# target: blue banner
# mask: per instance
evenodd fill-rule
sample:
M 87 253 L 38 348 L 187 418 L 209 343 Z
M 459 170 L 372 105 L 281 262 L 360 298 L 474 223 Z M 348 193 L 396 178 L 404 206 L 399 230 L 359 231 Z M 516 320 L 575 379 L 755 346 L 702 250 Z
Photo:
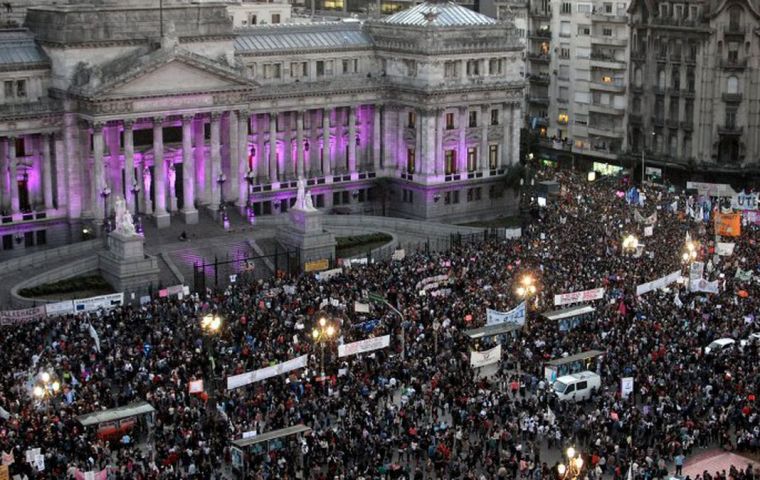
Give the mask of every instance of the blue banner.
M 495 310 L 487 309 L 487 326 L 503 324 L 509 324 L 521 326 L 525 324 L 526 314 L 526 302 L 524 301 L 513 309 L 507 312 L 500 312 Z

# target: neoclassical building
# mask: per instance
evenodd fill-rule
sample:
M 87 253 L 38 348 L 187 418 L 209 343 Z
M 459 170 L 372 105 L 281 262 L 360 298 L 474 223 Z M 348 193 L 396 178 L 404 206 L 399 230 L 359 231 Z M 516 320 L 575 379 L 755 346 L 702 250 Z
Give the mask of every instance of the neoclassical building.
M 60 244 L 80 239 L 84 228 L 98 232 L 118 196 L 124 197 L 130 209 L 163 228 L 174 222 L 196 223 L 200 215 L 215 215 L 221 206 L 259 216 L 285 213 L 295 199 L 297 178 L 306 178 L 316 207 L 355 213 L 376 212 L 381 199 L 389 214 L 422 219 L 464 220 L 506 211 L 515 199 L 504 191 L 504 170 L 518 161 L 523 89 L 520 46 L 512 23 L 499 22 L 452 3 L 424 3 L 379 20 L 305 25 L 267 25 L 234 31 L 225 3 L 164 0 L 163 12 L 152 0 L 71 0 L 28 9 L 24 29 L 0 31 L 0 64 L 4 85 L 0 111 L 0 194 L 2 256 L 40 244 Z

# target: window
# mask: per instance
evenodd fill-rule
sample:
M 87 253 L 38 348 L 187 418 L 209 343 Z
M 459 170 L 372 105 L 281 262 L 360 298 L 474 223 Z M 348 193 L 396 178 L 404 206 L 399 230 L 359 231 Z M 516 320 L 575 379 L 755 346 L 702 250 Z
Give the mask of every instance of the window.
M 733 130 L 736 126 L 736 118 L 737 110 L 734 108 L 727 108 L 725 114 L 725 127 Z
M 444 78 L 454 78 L 458 77 L 458 62 L 454 61 L 446 61 L 444 67 Z
M 451 192 L 446 191 L 444 195 L 444 204 L 447 205 L 451 204 Z
M 668 18 L 670 17 L 669 10 L 669 4 L 667 3 L 661 3 L 660 6 L 660 17 L 664 18 Z
M 411 109 L 408 113 L 408 122 L 407 124 L 408 128 L 415 128 L 416 122 L 416 112 L 412 110 Z
M 445 127 L 447 130 L 451 130 L 455 128 L 454 125 L 454 113 L 446 113 L 445 116 Z
M 678 67 L 674 66 L 671 72 L 671 77 L 672 87 L 675 91 L 679 91 L 680 89 L 680 70 Z
M 7 99 L 14 98 L 14 82 L 12 81 L 5 81 L 4 84 L 4 97 Z
M 741 19 L 743 11 L 741 7 L 736 6 L 732 6 L 729 10 L 729 31 L 735 32 L 740 31 L 741 27 Z
M 302 78 L 307 76 L 308 72 L 308 66 L 307 62 L 292 62 L 290 66 L 290 72 L 291 78 Z
M 671 120 L 678 121 L 679 117 L 679 99 L 676 97 L 671 97 L 670 100 L 669 116 Z
M 587 388 L 587 381 L 582 381 L 577 383 L 577 391 L 584 390 Z
M 565 21 L 564 21 L 560 23 L 560 37 L 570 37 L 571 35 L 571 22 Z
M 491 125 L 498 125 L 499 123 L 499 110 L 497 109 L 492 109 L 491 112 Z
M 477 147 L 468 147 L 467 152 L 467 166 L 468 172 L 474 172 L 477 168 Z
M 414 191 L 405 189 L 402 189 L 403 202 L 406 203 L 413 204 L 414 196 Z
M 685 101 L 685 112 L 684 117 L 688 120 L 692 118 L 693 118 L 694 110 L 694 105 L 693 100 L 690 99 Z
M 694 69 L 690 67 L 687 71 L 687 87 L 688 91 L 692 93 L 695 92 L 695 76 Z
M 559 73 L 558 75 L 559 79 L 565 80 L 569 80 L 569 76 L 570 69 L 569 65 L 560 65 L 559 68 Z
M 589 36 L 591 32 L 591 28 L 590 25 L 579 25 L 578 28 L 578 35 L 581 36 Z
M 689 19 L 695 22 L 698 18 L 698 14 L 699 10 L 698 11 L 698 6 L 694 5 L 691 5 L 689 9 Z
M 449 175 L 453 174 L 457 172 L 456 155 L 456 151 L 452 149 L 453 150 L 445 150 L 445 175 Z
M 500 64 L 499 59 L 490 59 L 489 62 L 489 75 L 493 75 L 500 74 L 501 72 Z
M 248 24 L 251 25 L 256 25 L 257 23 L 257 16 L 254 14 L 250 14 L 249 17 Z
M 632 106 L 632 111 L 637 114 L 641 112 L 641 98 L 638 96 L 634 96 Z
M 407 165 L 406 170 L 408 174 L 414 174 L 415 172 L 415 149 L 411 148 L 407 148 Z
M 590 3 L 579 3 L 577 6 L 577 12 L 580 13 L 592 13 L 592 4 Z
M 456 190 L 452 192 L 452 203 L 454 204 L 458 204 L 459 202 L 459 192 L 460 191 Z
M 321 60 L 320 60 L 316 62 L 316 73 L 317 77 L 323 77 L 325 74 L 325 62 Z
M 681 19 L 683 18 L 684 6 L 681 4 L 676 4 L 674 8 L 674 18 L 677 19 Z
M 658 72 L 658 78 L 657 85 L 659 89 L 664 90 L 665 88 L 665 73 L 664 69 L 660 69 Z
M 406 68 L 407 76 L 414 77 L 417 75 L 417 62 L 413 60 L 409 59 L 405 59 L 404 64 Z
M 344 74 L 353 73 L 351 70 L 351 61 L 347 59 L 343 59 L 341 63 L 342 63 L 342 73 Z
M 729 42 L 728 45 L 728 59 L 730 63 L 738 63 L 739 43 L 737 42 Z
M 22 98 L 26 97 L 26 80 L 18 80 L 16 86 L 17 88 L 16 95 L 18 98 Z
M 563 59 L 570 59 L 570 48 L 565 46 L 562 46 L 560 49 L 560 58 Z
M 563 14 L 571 14 L 572 12 L 572 4 L 568 2 L 564 2 L 561 4 L 561 8 L 560 13 Z
M 613 32 L 612 28 L 603 28 L 602 33 L 602 35 L 607 37 L 611 37 L 613 36 Z
M 588 123 L 588 115 L 584 114 L 580 114 L 576 113 L 575 115 L 574 113 L 574 123 L 580 125 L 587 125 Z
M 280 14 L 272 14 L 271 19 L 271 23 L 274 24 L 279 24 L 280 22 Z
M 468 60 L 467 63 L 467 75 L 470 76 L 478 76 L 479 74 L 479 60 Z
M 498 166 L 498 145 L 489 145 L 489 168 L 492 169 L 496 169 Z
M 609 15 L 613 14 L 613 4 L 611 3 L 604 3 L 603 5 L 604 13 Z
M 586 59 L 590 58 L 591 52 L 591 51 L 590 47 L 576 47 L 576 57 L 579 59 Z M 570 58 L 569 51 L 568 54 L 567 58 Z
M 728 94 L 737 94 L 739 91 L 739 87 L 738 78 L 734 76 L 730 76 L 727 80 L 727 89 L 726 89 Z
M 567 111 L 560 111 L 557 118 L 557 122 L 564 125 L 567 125 L 569 121 L 569 117 Z
M 567 102 L 569 98 L 569 88 L 567 87 L 559 87 L 559 93 L 558 100 L 560 101 Z
M 468 123 L 469 127 L 472 128 L 477 127 L 477 111 L 469 111 L 468 118 L 469 118 Z

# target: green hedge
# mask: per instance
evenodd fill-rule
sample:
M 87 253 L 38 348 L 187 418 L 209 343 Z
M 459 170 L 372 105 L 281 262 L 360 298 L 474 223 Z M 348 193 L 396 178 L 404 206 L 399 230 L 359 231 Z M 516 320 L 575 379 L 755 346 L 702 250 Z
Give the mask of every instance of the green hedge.
M 386 243 L 392 240 L 392 236 L 388 234 L 380 232 L 362 235 L 343 237 L 336 237 L 336 249 L 344 249 L 382 242 L 382 243 Z
M 48 295 L 70 293 L 85 290 L 102 290 L 106 292 L 112 292 L 113 288 L 99 275 L 87 275 L 63 280 L 28 288 L 20 289 L 19 294 L 24 297 L 34 297 Z

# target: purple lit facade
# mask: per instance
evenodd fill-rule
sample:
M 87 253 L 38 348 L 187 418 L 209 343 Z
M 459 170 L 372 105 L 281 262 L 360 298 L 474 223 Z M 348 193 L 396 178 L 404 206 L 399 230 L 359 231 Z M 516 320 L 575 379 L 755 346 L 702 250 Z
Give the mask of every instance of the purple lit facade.
M 520 47 L 510 24 L 499 23 L 452 4 L 423 4 L 383 20 L 361 23 L 266 27 L 236 31 L 218 21 L 222 4 L 193 6 L 215 35 L 198 36 L 194 29 L 179 23 L 185 6 L 179 3 L 165 13 L 176 28 L 176 37 L 166 36 L 160 45 L 134 45 L 140 29 L 87 40 L 88 50 L 70 39 L 78 33 L 50 29 L 47 23 L 55 15 L 90 14 L 88 5 L 31 9 L 27 21 L 32 33 L 0 34 L 0 48 L 16 48 L 21 41 L 33 54 L 28 61 L 4 67 L 26 73 L 25 97 L 0 106 L 0 123 L 6 135 L 0 141 L 0 209 L 4 213 L 0 231 L 6 246 L 0 254 L 44 243 L 64 243 L 80 239 L 83 225 L 98 233 L 117 196 L 125 198 L 129 209 L 165 228 L 173 222 L 195 223 L 204 209 L 214 214 L 222 203 L 253 216 L 285 213 L 295 195 L 297 178 L 305 177 L 319 209 L 378 214 L 381 195 L 391 214 L 423 219 L 460 220 L 508 213 L 511 195 L 503 195 L 503 173 L 518 160 L 523 84 L 519 74 Z M 118 22 L 118 14 L 130 15 L 136 8 L 115 3 L 97 14 L 99 23 Z M 389 192 L 380 192 L 376 179 L 389 178 Z M 148 1 L 139 11 L 158 15 Z M 475 31 L 483 38 L 476 47 L 469 40 Z M 105 202 L 102 193 L 106 186 L 112 192 Z M 245 178 L 252 169 L 254 182 Z

